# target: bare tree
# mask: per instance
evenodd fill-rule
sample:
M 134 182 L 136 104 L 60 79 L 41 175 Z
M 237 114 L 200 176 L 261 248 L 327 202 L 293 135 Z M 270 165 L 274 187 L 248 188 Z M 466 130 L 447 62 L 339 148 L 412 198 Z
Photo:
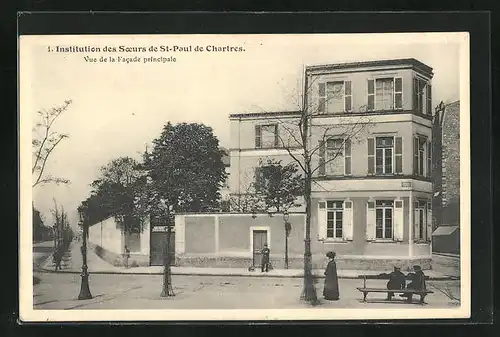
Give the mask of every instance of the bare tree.
M 266 208 L 260 197 L 257 193 L 255 186 L 255 176 L 250 177 L 247 173 L 244 180 L 250 182 L 246 187 L 244 192 L 237 195 L 231 195 L 229 199 L 230 209 L 233 212 L 247 213 L 263 211 Z
M 304 178 L 304 184 L 303 195 L 305 204 L 306 222 L 306 235 L 304 246 L 304 281 L 302 298 L 312 304 L 317 304 L 318 300 L 316 292 L 314 276 L 312 272 L 311 237 L 311 196 L 313 183 L 322 188 L 321 183 L 317 181 L 314 176 L 324 172 L 328 164 L 333 163 L 338 157 L 343 156 L 345 147 L 353 144 L 351 143 L 361 141 L 360 134 L 371 124 L 371 119 L 368 114 L 363 114 L 359 112 L 366 112 L 366 106 L 357 107 L 356 111 L 351 107 L 345 111 L 339 111 L 339 114 L 331 113 L 326 113 L 329 101 L 334 99 L 346 89 L 342 88 L 326 93 L 322 99 L 311 99 L 313 90 L 317 88 L 319 75 L 314 76 L 306 74 L 302 94 L 296 95 L 297 112 L 285 117 L 274 117 L 282 132 L 278 132 L 279 145 L 286 150 L 290 157 L 297 163 Z M 342 142 L 335 147 L 329 147 L 329 140 L 333 137 Z M 330 117 L 334 119 L 334 123 L 325 118 L 313 118 L 321 115 Z M 348 112 L 352 116 L 345 116 Z
M 32 142 L 33 152 L 33 161 L 32 170 L 33 180 L 32 187 L 48 183 L 63 184 L 67 184 L 71 181 L 60 177 L 55 177 L 51 175 L 44 175 L 47 162 L 53 152 L 63 139 L 70 137 L 67 134 L 54 131 L 54 127 L 55 123 L 62 113 L 66 111 L 72 102 L 71 100 L 66 100 L 63 105 L 55 107 L 48 110 L 41 110 L 37 112 L 39 120 L 33 129 L 33 138 Z

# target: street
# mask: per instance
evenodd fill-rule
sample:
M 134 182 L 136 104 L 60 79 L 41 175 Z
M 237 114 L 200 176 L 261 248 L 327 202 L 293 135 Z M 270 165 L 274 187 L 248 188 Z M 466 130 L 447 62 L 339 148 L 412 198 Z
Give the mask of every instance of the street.
M 302 288 L 302 280 L 297 278 L 274 278 L 211 276 L 172 276 L 176 297 L 161 298 L 162 275 L 90 275 L 90 289 L 94 298 L 89 300 L 76 300 L 80 287 L 80 276 L 76 274 L 50 273 L 36 273 L 42 282 L 34 286 L 34 309 L 300 309 L 309 306 L 299 299 Z M 361 303 L 362 295 L 355 288 L 363 286 L 363 280 L 339 279 L 340 300 L 332 302 L 322 300 L 320 308 L 445 308 L 459 306 L 460 288 L 460 281 L 427 281 L 428 289 L 435 291 L 426 298 L 427 305 L 406 304 L 402 302 L 379 304 L 385 298 L 385 294 L 368 294 L 368 303 Z M 367 280 L 367 287 L 385 287 L 386 280 Z M 317 286 L 319 298 L 322 296 L 323 280 L 319 280 Z

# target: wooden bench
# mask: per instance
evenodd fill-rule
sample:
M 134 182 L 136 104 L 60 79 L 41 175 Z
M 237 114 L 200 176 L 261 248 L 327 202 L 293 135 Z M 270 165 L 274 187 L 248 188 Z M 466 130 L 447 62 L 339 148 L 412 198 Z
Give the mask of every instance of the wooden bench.
M 418 295 L 420 296 L 420 299 L 419 304 L 425 304 L 424 300 L 427 294 L 433 293 L 433 291 L 427 290 L 404 289 L 397 290 L 391 290 L 384 288 L 370 288 L 358 287 L 357 290 L 363 293 L 363 302 L 366 302 L 366 298 L 368 293 L 372 292 L 381 293 L 405 294 Z
M 368 293 L 372 292 L 381 293 L 388 293 L 410 295 L 419 295 L 420 299 L 419 304 L 425 304 L 424 300 L 427 294 L 434 293 L 433 291 L 429 290 L 404 289 L 398 289 L 376 288 L 370 288 L 366 287 L 366 277 L 364 277 L 364 283 L 363 287 L 356 287 L 357 290 L 363 293 L 363 302 L 366 302 L 366 298 Z

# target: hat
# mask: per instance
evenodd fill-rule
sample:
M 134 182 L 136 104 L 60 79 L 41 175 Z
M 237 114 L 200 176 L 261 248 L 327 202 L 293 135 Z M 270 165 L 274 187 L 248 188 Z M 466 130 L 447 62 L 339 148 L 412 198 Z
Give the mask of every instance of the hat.
M 414 265 L 413 268 L 415 271 L 420 271 L 422 268 L 418 265 Z
M 336 256 L 335 252 L 329 251 L 331 252 L 329 252 L 325 255 L 329 258 L 333 258 L 332 259 Z
M 401 270 L 401 267 L 397 266 L 394 266 L 394 269 L 397 270 Z

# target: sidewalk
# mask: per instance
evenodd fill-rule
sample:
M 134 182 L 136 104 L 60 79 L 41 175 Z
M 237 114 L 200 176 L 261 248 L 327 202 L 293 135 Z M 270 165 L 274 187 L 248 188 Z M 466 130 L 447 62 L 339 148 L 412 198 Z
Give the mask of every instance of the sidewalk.
M 303 277 L 303 269 L 276 269 L 272 270 L 267 273 L 261 273 L 260 270 L 250 271 L 244 268 L 210 268 L 188 267 L 179 267 L 171 266 L 172 275 L 222 276 L 266 277 L 299 278 Z M 159 275 L 163 274 L 163 266 L 135 267 L 130 268 L 116 267 L 101 259 L 94 251 L 89 249 L 87 252 L 87 260 L 88 270 L 90 274 L 122 274 L 145 275 Z M 79 242 L 73 242 L 67 255 L 67 259 L 63 262 L 62 269 L 59 273 L 81 273 L 82 259 Z M 338 277 L 345 279 L 361 279 L 364 275 L 368 278 L 373 278 L 377 275 L 390 272 L 390 270 L 380 271 L 358 270 L 338 270 Z M 430 270 L 424 272 L 432 280 L 446 280 L 457 279 L 456 277 Z M 47 272 L 54 272 L 54 265 L 51 257 L 42 264 L 41 269 Z M 313 273 L 320 278 L 324 278 L 323 270 L 313 270 Z

